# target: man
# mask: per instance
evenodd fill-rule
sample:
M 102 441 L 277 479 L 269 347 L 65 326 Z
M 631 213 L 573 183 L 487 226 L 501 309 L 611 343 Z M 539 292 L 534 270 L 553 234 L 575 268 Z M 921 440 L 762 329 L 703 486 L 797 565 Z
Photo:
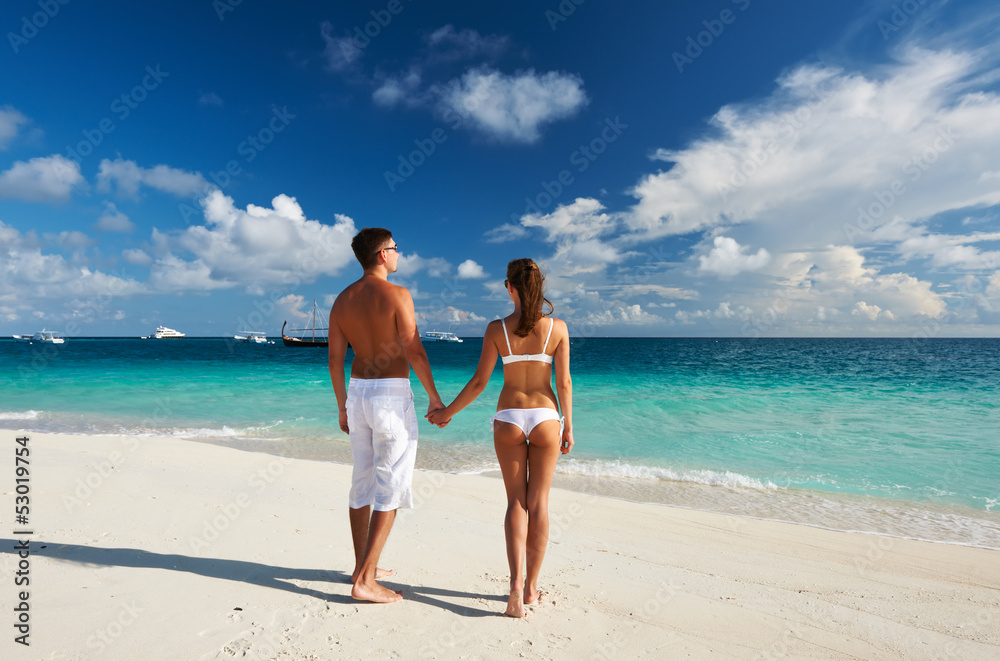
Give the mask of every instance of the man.
M 339 409 L 339 427 L 350 436 L 353 459 L 353 476 L 349 499 L 350 519 L 356 563 L 352 578 L 352 598 L 386 604 L 402 599 L 402 594 L 379 585 L 375 580 L 391 574 L 376 567 L 395 517 L 396 508 L 412 506 L 411 486 L 417 443 L 417 422 L 409 380 L 411 365 L 430 399 L 428 413 L 444 407 L 433 382 L 430 366 L 416 326 L 412 297 L 405 288 L 388 283 L 387 276 L 397 270 L 399 253 L 390 231 L 382 228 L 364 228 L 353 238 L 352 247 L 364 270 L 363 276 L 340 293 L 331 310 L 329 324 L 329 370 Z M 349 390 L 345 386 L 344 362 L 348 342 L 354 351 Z

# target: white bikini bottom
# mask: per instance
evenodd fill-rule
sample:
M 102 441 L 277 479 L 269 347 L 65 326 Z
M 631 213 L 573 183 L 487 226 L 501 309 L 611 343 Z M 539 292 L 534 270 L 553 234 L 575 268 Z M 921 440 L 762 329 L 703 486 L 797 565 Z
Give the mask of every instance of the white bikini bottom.
M 495 415 L 490 417 L 490 431 L 493 431 L 494 421 L 504 422 L 517 426 L 527 437 L 538 423 L 549 420 L 558 420 L 560 424 L 560 439 L 564 426 L 564 419 L 557 410 L 548 408 L 529 408 L 525 409 L 506 409 L 498 411 Z

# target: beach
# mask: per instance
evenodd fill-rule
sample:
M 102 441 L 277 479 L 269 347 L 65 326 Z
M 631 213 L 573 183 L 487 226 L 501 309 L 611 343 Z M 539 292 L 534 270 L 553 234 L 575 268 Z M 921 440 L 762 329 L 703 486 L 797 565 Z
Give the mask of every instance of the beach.
M 448 658 L 609 659 L 616 658 L 993 659 L 1000 654 L 1000 551 L 850 532 L 615 499 L 555 489 L 551 498 L 552 531 L 539 588 L 546 594 L 523 621 L 503 617 L 508 582 L 502 527 L 504 504 L 501 481 L 487 476 L 416 471 L 414 509 L 399 514 L 380 564 L 397 572 L 383 583 L 405 594 L 400 604 L 376 605 L 353 601 L 347 579 L 353 564 L 346 505 L 350 466 L 279 456 L 169 438 L 69 435 L 3 430 L 7 447 L 27 436 L 30 460 L 29 586 L 14 586 L 25 536 L 4 539 L 2 565 L 8 614 L 27 589 L 30 647 L 17 644 L 11 627 L 2 646 L 6 659 L 275 659 Z M 14 500 L 13 458 L 3 490 L 8 511 Z M 25 527 L 7 525 L 6 535 Z

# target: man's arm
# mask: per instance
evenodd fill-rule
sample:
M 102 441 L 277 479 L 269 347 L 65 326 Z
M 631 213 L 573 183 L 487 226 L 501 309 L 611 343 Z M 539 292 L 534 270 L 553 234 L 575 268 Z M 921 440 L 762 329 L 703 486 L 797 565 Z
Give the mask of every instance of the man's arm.
M 436 389 L 428 359 L 424 348 L 422 344 L 415 320 L 415 312 L 411 294 L 404 288 L 400 287 L 398 291 L 398 304 L 396 316 L 397 332 L 401 342 L 406 351 L 409 363 L 428 395 L 430 400 L 428 412 L 445 407 Z
M 339 416 L 339 426 L 345 433 L 349 433 L 346 406 L 347 396 L 344 365 L 348 342 L 338 322 L 337 303 L 335 302 L 331 310 L 328 326 L 328 363 L 331 380 L 338 404 Z

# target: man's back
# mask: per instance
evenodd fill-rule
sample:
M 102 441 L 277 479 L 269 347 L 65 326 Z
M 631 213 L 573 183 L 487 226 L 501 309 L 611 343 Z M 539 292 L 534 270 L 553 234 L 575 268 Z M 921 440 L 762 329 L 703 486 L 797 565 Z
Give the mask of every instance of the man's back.
M 420 339 L 407 336 L 418 334 L 412 313 L 412 299 L 407 291 L 382 279 L 366 275 L 346 288 L 337 298 L 331 311 L 330 322 L 330 331 L 332 335 L 339 329 L 355 353 L 351 371 L 352 378 L 409 378 L 410 368 L 405 344 Z

